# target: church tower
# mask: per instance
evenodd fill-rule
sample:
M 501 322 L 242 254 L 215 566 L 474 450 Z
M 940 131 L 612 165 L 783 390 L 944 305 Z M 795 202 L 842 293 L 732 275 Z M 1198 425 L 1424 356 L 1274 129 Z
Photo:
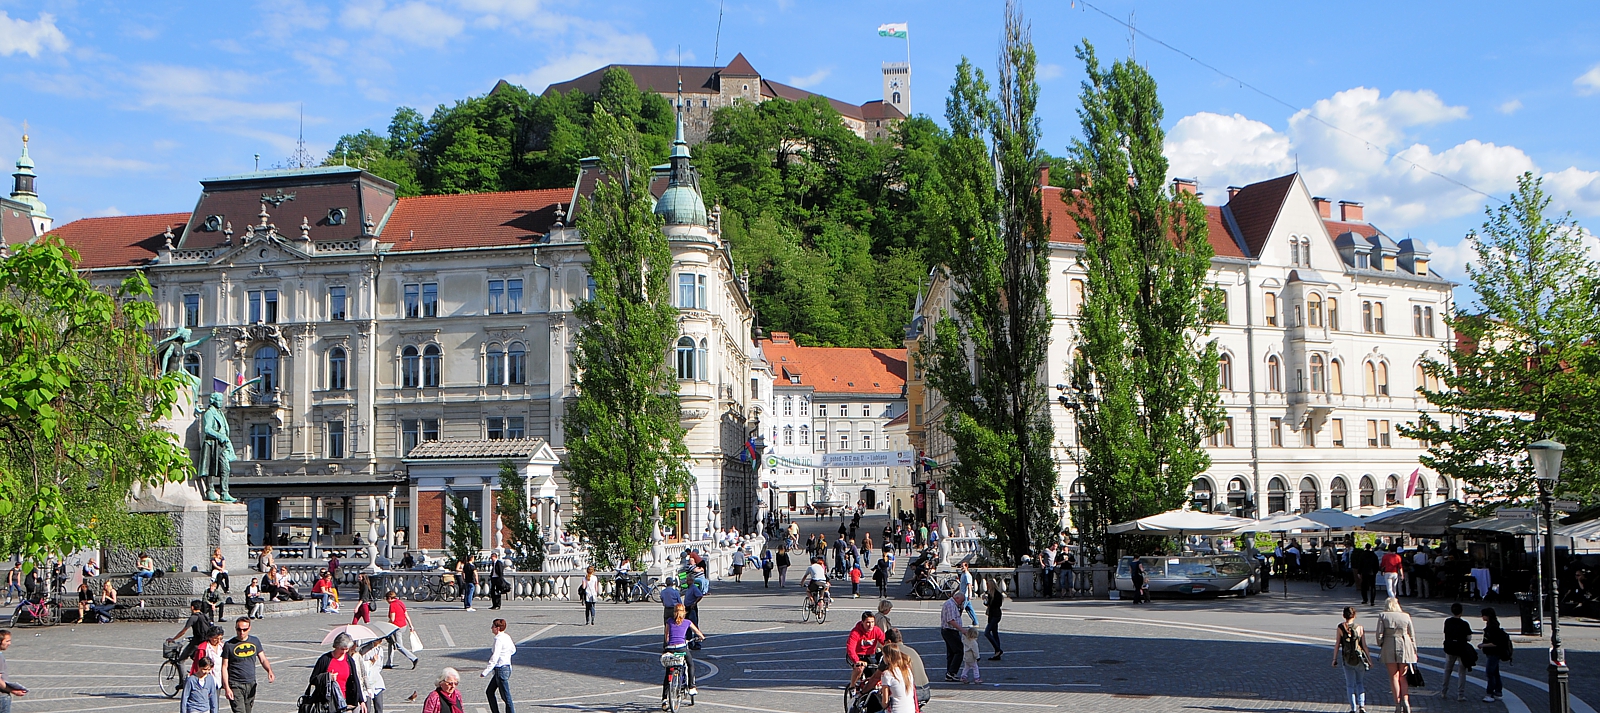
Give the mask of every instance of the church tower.
M 882 64 L 883 80 L 883 101 L 895 107 L 905 116 L 911 116 L 911 71 L 909 62 L 886 62 Z
M 25 132 L 22 138 L 23 143 L 21 156 L 16 160 L 15 167 L 13 189 L 10 196 L 14 201 L 30 206 L 35 235 L 43 235 L 48 232 L 53 224 L 53 220 L 47 213 L 46 205 L 38 198 L 35 185 L 34 164 L 29 154 L 28 147 L 29 137 Z

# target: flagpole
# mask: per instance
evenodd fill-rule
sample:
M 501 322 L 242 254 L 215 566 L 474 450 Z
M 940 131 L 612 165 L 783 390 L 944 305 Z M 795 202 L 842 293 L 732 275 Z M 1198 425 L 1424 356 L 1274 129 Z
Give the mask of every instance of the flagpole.
M 911 94 L 909 83 L 911 79 L 911 59 L 909 35 L 909 22 L 906 22 L 907 65 L 907 109 L 908 119 L 910 114 L 912 105 Z

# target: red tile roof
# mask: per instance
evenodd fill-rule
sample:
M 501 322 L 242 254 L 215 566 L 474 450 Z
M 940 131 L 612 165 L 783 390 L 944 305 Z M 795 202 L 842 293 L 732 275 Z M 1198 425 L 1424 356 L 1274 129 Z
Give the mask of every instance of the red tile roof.
M 799 385 L 812 386 L 817 393 L 879 394 L 899 396 L 905 384 L 907 349 L 891 349 L 812 347 L 800 346 L 789 339 L 787 334 L 775 331 L 773 338 L 760 342 L 763 354 L 773 368 L 776 383 L 792 383 L 785 373 L 786 367 L 792 375 L 797 369 L 800 377 Z
M 1373 225 L 1369 223 L 1346 222 L 1338 220 L 1325 219 L 1323 220 L 1330 237 L 1336 238 L 1347 232 L 1355 232 L 1360 235 L 1370 238 L 1378 234 L 1379 230 Z
M 1073 217 L 1073 208 L 1063 200 L 1063 188 L 1048 186 L 1043 188 L 1042 199 L 1044 214 L 1050 225 L 1050 239 L 1052 243 L 1063 243 L 1082 244 L 1081 230 Z M 1228 229 L 1219 206 L 1206 206 L 1208 238 L 1215 255 L 1221 257 L 1245 257 Z
M 55 228 L 49 234 L 58 236 L 69 246 L 79 251 L 81 268 L 107 268 L 139 266 L 154 258 L 165 241 L 164 233 L 169 229 L 180 232 L 190 217 L 189 212 L 80 219 Z
M 723 74 L 730 76 L 760 76 L 759 74 L 748 61 L 742 53 L 738 53 L 732 61 L 725 67 L 721 70 Z
M 1229 200 L 1228 207 L 1242 234 L 1242 241 L 1252 256 L 1260 255 L 1297 175 L 1289 174 L 1281 177 L 1245 186 Z
M 393 215 L 381 231 L 380 241 L 393 244 L 394 251 L 522 245 L 534 243 L 553 226 L 557 204 L 571 201 L 572 188 L 492 193 L 425 196 L 400 198 Z

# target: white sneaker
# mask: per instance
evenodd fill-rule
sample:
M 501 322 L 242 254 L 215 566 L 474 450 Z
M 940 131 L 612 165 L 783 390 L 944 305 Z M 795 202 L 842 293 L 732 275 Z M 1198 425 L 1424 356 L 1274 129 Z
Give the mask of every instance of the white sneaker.
M 471 612 L 474 612 L 478 610 L 472 607 L 468 607 L 464 610 Z
M 1487 694 L 1482 700 L 1482 701 L 1487 703 L 1491 703 L 1495 702 L 1496 698 Z
M 697 689 L 698 688 L 692 687 L 688 689 L 688 695 L 693 696 L 698 696 Z

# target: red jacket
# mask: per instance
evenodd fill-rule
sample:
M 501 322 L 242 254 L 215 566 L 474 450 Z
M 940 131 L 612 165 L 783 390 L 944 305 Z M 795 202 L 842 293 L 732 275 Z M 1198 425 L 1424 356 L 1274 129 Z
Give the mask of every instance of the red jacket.
M 1396 553 L 1391 552 L 1386 554 L 1381 558 L 1380 565 L 1380 571 L 1385 572 L 1400 572 L 1403 567 L 1402 557 Z
M 847 659 L 852 663 L 859 662 L 862 658 L 876 653 L 885 641 L 885 636 L 883 631 L 874 625 L 870 629 L 862 630 L 867 626 L 866 622 L 860 622 L 850 631 L 847 647 Z

